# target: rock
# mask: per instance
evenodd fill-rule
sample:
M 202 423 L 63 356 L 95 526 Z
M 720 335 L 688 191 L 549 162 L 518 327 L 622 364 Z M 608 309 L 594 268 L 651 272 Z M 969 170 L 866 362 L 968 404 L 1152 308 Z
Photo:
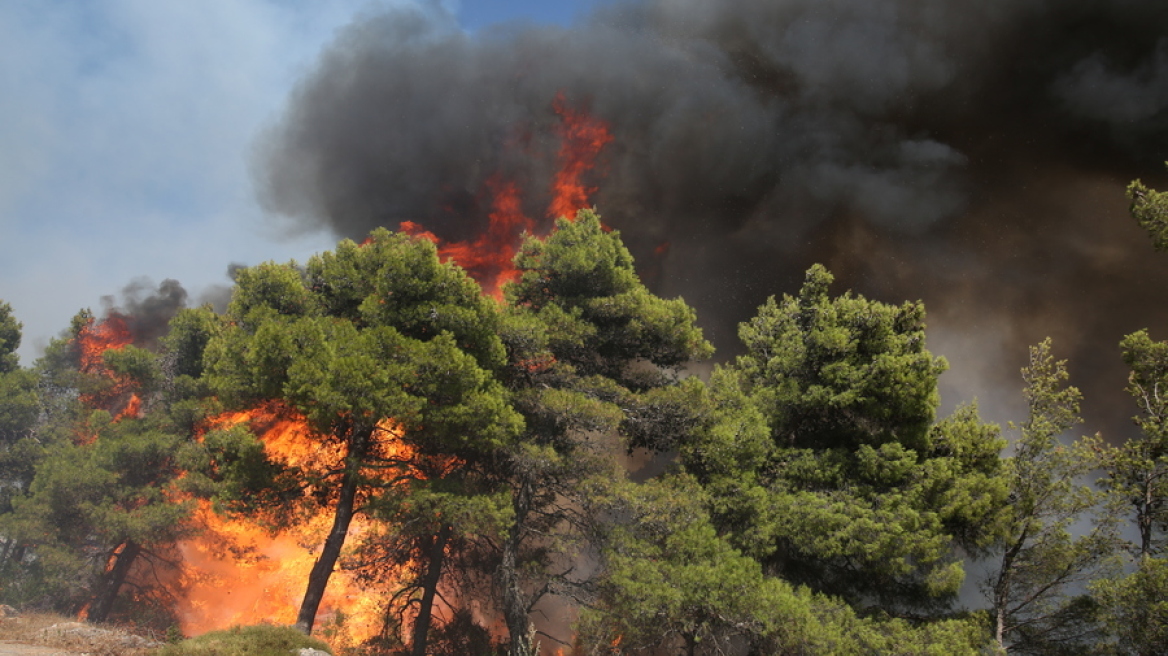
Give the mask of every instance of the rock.
M 313 648 L 301 648 L 296 651 L 297 656 L 330 656 L 327 652 Z
M 9 619 L 14 618 L 19 616 L 19 612 L 14 608 L 12 606 L 0 604 L 0 619 Z

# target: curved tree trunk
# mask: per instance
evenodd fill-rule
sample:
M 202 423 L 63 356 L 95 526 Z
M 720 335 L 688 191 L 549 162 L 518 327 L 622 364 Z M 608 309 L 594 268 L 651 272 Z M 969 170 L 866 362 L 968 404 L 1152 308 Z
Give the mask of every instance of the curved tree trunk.
M 87 616 L 88 621 L 95 623 L 101 623 L 106 621 L 119 592 L 127 577 L 134 562 L 141 552 L 141 546 L 129 539 L 123 544 L 121 549 L 113 556 L 116 560 L 103 577 L 101 588 L 91 604 Z
M 453 530 L 451 526 L 444 525 L 437 535 L 433 536 L 427 550 L 428 565 L 426 573 L 422 582 L 423 594 L 417 616 L 414 621 L 411 651 L 411 656 L 425 656 L 434 603 L 445 557 L 445 549 Z
M 349 526 L 354 515 L 355 502 L 361 467 L 368 452 L 372 429 L 363 429 L 351 438 L 346 465 L 334 514 L 334 522 L 320 554 L 310 573 L 306 590 L 295 626 L 306 634 L 310 634 L 327 585 L 346 539 Z

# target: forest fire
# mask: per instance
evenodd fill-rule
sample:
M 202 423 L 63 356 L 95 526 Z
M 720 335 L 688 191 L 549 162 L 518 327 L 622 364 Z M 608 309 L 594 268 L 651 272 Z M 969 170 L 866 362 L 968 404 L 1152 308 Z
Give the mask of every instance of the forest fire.
M 108 373 L 104 364 L 103 358 L 107 350 L 119 350 L 132 343 L 133 338 L 125 317 L 116 313 L 112 313 L 100 322 L 91 317 L 78 333 L 76 343 L 80 351 L 80 370 L 84 373 Z
M 176 609 L 184 634 L 193 635 L 237 625 L 261 623 L 295 624 L 306 581 L 317 557 L 317 551 L 331 528 L 332 517 L 327 504 L 300 509 L 294 522 L 280 522 L 274 517 L 226 517 L 215 512 L 208 501 L 200 501 L 194 519 L 196 536 L 178 543 L 183 564 L 178 588 L 182 591 Z M 343 467 L 344 449 L 313 434 L 300 414 L 274 403 L 248 411 L 223 413 L 208 422 L 210 429 L 222 430 L 245 424 L 262 440 L 267 457 L 286 467 L 320 474 Z M 317 617 L 320 629 L 336 647 L 353 646 L 364 642 L 380 633 L 385 619 L 381 596 L 363 589 L 353 573 L 339 568 L 331 577 L 325 598 Z M 384 452 L 406 460 L 412 453 L 400 440 L 401 433 L 391 421 L 383 420 L 375 434 Z M 368 524 L 358 515 L 349 529 L 351 535 L 363 533 Z M 305 489 L 305 497 L 312 497 L 314 490 Z
M 79 331 L 74 342 L 79 351 L 79 369 L 82 373 L 100 376 L 108 380 L 106 385 L 82 395 L 82 400 L 88 407 L 106 410 L 114 414 L 116 419 L 141 416 L 141 399 L 133 389 L 134 383 L 127 378 L 116 374 L 105 365 L 104 356 L 109 351 L 120 350 L 133 343 L 134 338 L 126 316 L 116 312 L 110 312 L 108 316 L 99 322 L 91 316 Z
M 442 258 L 455 261 L 480 283 L 485 293 L 500 300 L 502 287 L 516 276 L 516 271 L 511 263 L 517 248 L 519 237 L 523 232 L 534 230 L 535 222 L 523 214 L 519 188 L 514 182 L 506 181 L 497 175 L 488 180 L 487 184 L 492 196 L 492 204 L 487 231 L 472 242 L 458 242 L 442 244 L 439 238 L 416 223 L 407 221 L 401 224 L 401 230 L 416 237 L 428 239 L 439 245 L 439 253 Z
M 441 239 L 416 222 L 406 221 L 400 224 L 400 230 L 416 237 L 428 239 L 438 245 L 441 257 L 454 261 L 478 281 L 487 295 L 502 300 L 502 287 L 518 275 L 511 261 L 517 251 L 522 233 L 535 231 L 538 225 L 523 213 L 521 190 L 517 183 L 495 173 L 485 182 L 491 198 L 488 228 L 473 241 L 443 243 Z M 553 179 L 547 217 L 553 219 L 563 217 L 573 220 L 579 210 L 589 207 L 589 198 L 598 188 L 584 184 L 584 176 L 595 168 L 597 157 L 604 146 L 613 140 L 606 123 L 581 110 L 570 108 L 562 92 L 555 97 L 552 107 L 560 120 L 555 131 L 562 141 L 557 156 L 557 169 Z
M 242 519 L 227 519 L 213 511 L 208 502 L 202 501 L 193 520 L 199 531 L 198 537 L 180 542 L 178 546 L 182 558 L 181 595 L 175 609 L 185 635 L 194 635 L 238 625 L 269 623 L 289 625 L 294 624 L 306 581 L 316 558 L 313 548 L 322 543 L 332 521 L 327 512 L 321 512 L 295 526 L 271 533 L 257 523 Z M 353 578 L 343 570 L 334 573 L 319 618 L 321 628 L 338 646 L 358 644 L 379 633 L 382 614 L 378 597 L 363 592 Z M 360 522 L 354 522 L 356 532 L 361 530 Z
M 557 130 L 562 140 L 558 158 L 558 169 L 553 182 L 553 197 L 547 213 L 550 218 L 566 217 L 573 220 L 579 210 L 589 207 L 588 199 L 598 188 L 586 186 L 583 181 L 583 176 L 594 168 L 596 157 L 604 146 L 613 140 L 606 124 L 582 111 L 575 110 L 568 106 L 562 92 L 553 101 L 553 108 L 562 120 Z

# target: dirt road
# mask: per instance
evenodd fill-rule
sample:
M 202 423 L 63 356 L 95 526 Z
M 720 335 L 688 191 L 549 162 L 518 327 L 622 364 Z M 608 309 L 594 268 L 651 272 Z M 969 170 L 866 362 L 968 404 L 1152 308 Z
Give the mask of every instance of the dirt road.
M 48 647 L 8 641 L 0 641 L 0 656 L 82 656 L 77 652 L 68 651 L 58 648 Z

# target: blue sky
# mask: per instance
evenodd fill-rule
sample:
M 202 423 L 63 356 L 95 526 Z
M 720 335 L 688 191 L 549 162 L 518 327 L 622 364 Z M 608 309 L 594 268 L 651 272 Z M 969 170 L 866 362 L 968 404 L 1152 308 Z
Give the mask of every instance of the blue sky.
M 191 303 L 212 286 L 225 284 L 228 264 L 305 258 L 334 244 L 331 234 L 282 237 L 256 203 L 248 171 L 248 158 L 256 133 L 277 118 L 291 89 L 338 29 L 371 6 L 366 0 L 201 0 L 197 3 L 177 0 L 9 0 L 0 4 L 0 299 L 9 302 L 24 325 L 23 362 L 28 365 L 83 306 L 99 310 L 102 296 L 114 294 L 136 278 L 180 280 L 192 295 Z M 596 0 L 446 0 L 443 4 L 468 31 L 507 21 L 568 24 Z

